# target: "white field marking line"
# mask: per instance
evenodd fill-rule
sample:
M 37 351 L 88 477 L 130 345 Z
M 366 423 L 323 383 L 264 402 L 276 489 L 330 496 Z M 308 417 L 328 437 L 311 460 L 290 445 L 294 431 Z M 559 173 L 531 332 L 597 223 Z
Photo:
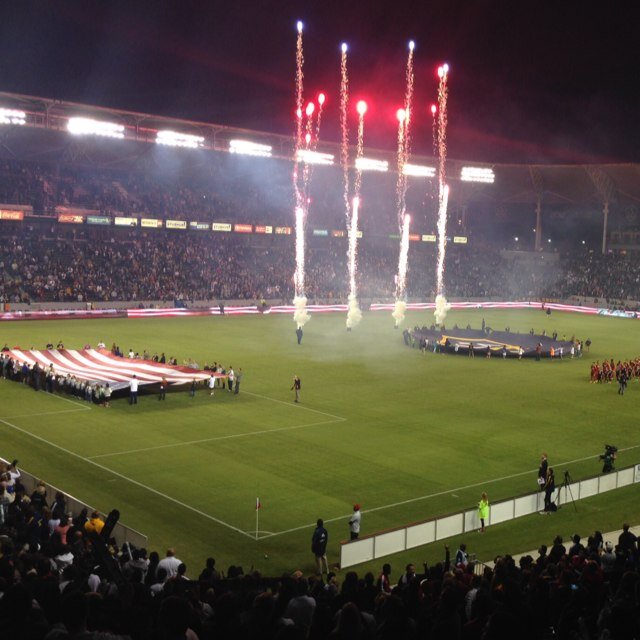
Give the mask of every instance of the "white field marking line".
M 0 419 L 11 419 L 33 417 L 46 416 L 62 414 L 69 413 L 74 413 L 84 411 L 88 411 L 92 409 L 88 407 L 82 407 L 75 409 L 62 410 L 58 411 L 36 413 L 7 416 L 0 417 Z
M 63 401 L 67 402 L 76 406 L 82 407 L 88 410 L 91 410 L 91 407 L 76 401 L 71 400 L 62 396 L 46 392 L 42 392 L 45 394 L 45 397 L 49 397 L 57 399 Z
M 403 505 L 449 494 L 453 491 L 461 491 L 499 482 L 534 473 L 538 470 L 536 469 L 530 470 L 498 478 L 483 481 L 464 486 L 446 490 L 377 507 L 362 511 L 363 514 L 376 512 Z M 316 526 L 315 522 L 305 525 L 282 531 L 265 536 L 267 538 L 294 532 Z M 554 469 L 572 464 L 598 458 L 600 454 L 596 454 L 578 459 L 555 464 Z M 349 518 L 351 514 L 344 515 L 324 520 L 325 524 Z M 618 451 L 628 451 L 640 448 L 640 444 L 625 448 Z
M 259 394 L 251 392 L 245 391 L 242 393 L 256 397 L 262 398 L 274 402 L 286 405 L 299 410 L 304 410 L 313 412 L 333 418 L 341 420 L 346 420 L 346 418 L 332 414 L 308 407 L 307 407 L 300 403 L 296 403 L 284 401 Z
M 255 538 L 241 529 L 234 526 L 181 501 L 140 482 L 113 470 L 65 448 L 59 445 L 19 427 L 1 418 L 0 423 L 1 423 L 30 437 L 40 441 L 71 456 L 75 457 L 100 469 L 135 485 L 180 506 L 236 532 L 251 539 Z
M 260 435 L 263 435 L 280 432 L 300 429 L 327 424 L 332 424 L 345 421 L 347 419 L 343 418 L 312 423 L 307 423 L 290 426 L 264 430 L 219 436 L 189 441 L 180 442 L 135 449 L 89 456 L 87 459 L 92 460 L 100 458 L 110 457 L 170 448 L 231 439 Z

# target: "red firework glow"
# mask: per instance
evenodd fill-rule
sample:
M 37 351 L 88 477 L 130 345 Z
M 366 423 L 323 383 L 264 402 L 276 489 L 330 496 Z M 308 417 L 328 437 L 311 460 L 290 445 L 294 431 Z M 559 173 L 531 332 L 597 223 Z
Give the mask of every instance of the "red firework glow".
M 363 116 L 367 111 L 367 104 L 364 100 L 360 100 L 357 104 L 357 111 L 360 116 Z

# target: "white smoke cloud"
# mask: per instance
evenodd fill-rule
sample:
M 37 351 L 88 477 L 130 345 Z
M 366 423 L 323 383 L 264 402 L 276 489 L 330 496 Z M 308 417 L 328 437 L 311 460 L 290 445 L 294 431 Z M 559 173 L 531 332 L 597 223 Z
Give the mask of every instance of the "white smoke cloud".
M 347 328 L 352 328 L 358 325 L 362 318 L 362 313 L 355 295 L 351 294 L 348 297 L 348 311 L 346 323 Z
M 309 321 L 311 317 L 306 308 L 307 302 L 306 296 L 296 296 L 293 301 L 295 308 L 293 318 L 296 323 L 297 327 L 302 327 Z
M 442 324 L 446 316 L 448 311 L 451 307 L 443 294 L 437 294 L 435 301 L 435 307 L 434 314 L 437 324 L 440 325 Z
M 394 318 L 396 326 L 400 326 L 404 322 L 407 305 L 406 301 L 402 300 L 396 300 L 394 310 L 392 313 L 392 317 Z

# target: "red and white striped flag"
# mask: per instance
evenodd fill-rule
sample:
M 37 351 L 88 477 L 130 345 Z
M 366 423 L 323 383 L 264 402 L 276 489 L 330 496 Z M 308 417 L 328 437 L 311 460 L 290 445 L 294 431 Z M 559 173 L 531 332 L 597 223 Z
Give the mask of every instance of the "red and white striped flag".
M 260 499 L 258 498 L 256 498 L 256 508 L 255 506 L 256 511 L 260 509 L 261 507 Z

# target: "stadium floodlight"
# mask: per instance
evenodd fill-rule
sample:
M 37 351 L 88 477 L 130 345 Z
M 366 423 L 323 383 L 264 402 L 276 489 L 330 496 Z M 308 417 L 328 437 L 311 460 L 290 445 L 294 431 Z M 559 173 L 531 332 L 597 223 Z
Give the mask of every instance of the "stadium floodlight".
M 229 141 L 229 152 L 238 154 L 262 157 L 272 157 L 272 146 L 239 139 L 233 139 Z
M 81 117 L 73 117 L 68 120 L 67 128 L 70 133 L 74 135 L 95 135 L 97 136 L 121 139 L 124 138 L 124 126 L 116 123 L 102 121 Z
M 4 108 L 0 108 L 0 124 L 22 125 L 26 125 L 26 114 L 24 111 Z
M 433 178 L 436 174 L 436 169 L 433 167 L 422 165 L 416 165 L 407 163 L 403 167 L 403 174 L 408 176 L 423 177 Z
M 495 182 L 495 175 L 493 169 L 484 167 L 463 167 L 461 171 L 460 177 L 462 181 L 486 183 L 490 184 Z
M 298 149 L 296 159 L 307 164 L 330 165 L 334 164 L 334 155 L 330 154 L 313 151 L 306 149 Z
M 170 130 L 159 130 L 157 134 L 155 143 L 174 147 L 195 148 L 193 149 L 202 147 L 204 141 L 204 137 L 190 134 L 182 133 Z
M 363 158 L 357 158 L 355 165 L 357 170 L 364 171 L 369 171 L 388 172 L 388 162 L 383 160 L 379 160 L 368 158 L 361 157 Z

